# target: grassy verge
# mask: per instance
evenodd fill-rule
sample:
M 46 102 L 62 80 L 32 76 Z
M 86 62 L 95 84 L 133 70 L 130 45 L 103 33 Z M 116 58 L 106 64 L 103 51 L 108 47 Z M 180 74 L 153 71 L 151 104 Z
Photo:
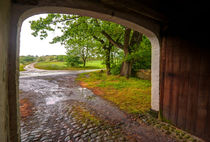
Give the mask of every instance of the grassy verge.
M 33 62 L 25 62 L 24 64 L 20 63 L 19 66 L 19 71 L 25 71 L 25 69 L 24 69 L 26 65 L 28 65 L 32 63 Z
M 180 129 L 179 129 L 168 123 L 163 122 L 153 117 L 155 115 L 151 115 L 150 107 L 151 99 L 151 82 L 147 80 L 143 80 L 135 78 L 126 79 L 125 77 L 114 76 L 112 75 L 108 76 L 104 73 L 96 72 L 92 72 L 90 73 L 84 73 L 79 75 L 77 79 L 79 82 L 81 86 L 91 89 L 94 93 L 95 94 L 100 96 L 104 98 L 105 99 L 110 101 L 116 105 L 122 110 L 129 114 L 136 119 L 137 122 L 146 124 L 147 125 L 151 125 L 159 131 L 161 131 L 167 135 L 176 139 L 179 141 L 188 142 L 186 141 L 193 142 L 201 142 L 202 140 Z
M 151 85 L 150 81 L 146 80 L 142 80 L 135 78 L 126 79 L 125 77 L 121 77 L 112 75 L 108 76 L 104 73 L 97 72 L 93 72 L 91 73 L 86 73 L 80 74 L 77 80 L 79 80 L 81 85 L 90 89 L 96 94 L 112 102 L 117 105 L 120 109 L 125 111 L 130 114 L 140 114 L 146 112 L 150 110 L 151 96 Z
M 84 67 L 81 65 L 78 67 L 68 67 L 66 64 L 66 62 L 40 62 L 36 64 L 35 63 L 35 68 L 49 70 L 77 70 L 92 69 L 101 69 L 106 67 L 103 64 L 102 66 L 102 61 L 89 61 L 86 63 L 86 67 Z
M 27 65 L 20 64 L 19 67 L 19 71 L 25 71 L 24 67 Z

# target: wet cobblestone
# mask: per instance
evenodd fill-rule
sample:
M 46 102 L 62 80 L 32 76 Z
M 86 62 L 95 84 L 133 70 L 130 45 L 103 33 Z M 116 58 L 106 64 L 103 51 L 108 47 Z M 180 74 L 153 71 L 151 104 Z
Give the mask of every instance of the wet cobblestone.
M 126 114 L 108 102 L 96 96 L 89 90 L 85 88 L 80 88 L 75 82 L 76 75 L 61 75 L 20 78 L 20 100 L 27 99 L 32 105 L 30 109 L 33 113 L 21 119 L 21 141 L 24 142 L 113 142 L 120 142 L 129 141 L 133 142 L 137 141 L 146 142 L 160 141 L 163 142 L 167 141 L 169 142 L 174 140 L 165 137 L 165 136 L 145 127 L 140 125 L 128 118 Z

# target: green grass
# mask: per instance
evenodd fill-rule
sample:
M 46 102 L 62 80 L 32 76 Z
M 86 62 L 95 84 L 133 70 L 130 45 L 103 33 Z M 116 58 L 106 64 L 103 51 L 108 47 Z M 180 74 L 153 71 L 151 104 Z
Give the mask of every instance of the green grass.
M 27 65 L 20 64 L 19 67 L 19 71 L 25 71 L 24 67 Z
M 145 80 L 134 78 L 130 78 L 128 79 L 124 77 L 116 76 L 112 75 L 108 76 L 104 73 L 98 72 L 92 72 L 90 73 L 84 73 L 79 75 L 77 79 L 80 83 L 81 86 L 86 87 L 92 90 L 95 94 L 100 96 L 105 99 L 108 100 L 116 105 L 122 110 L 131 115 L 137 118 L 136 121 L 140 123 L 140 124 L 144 123 L 148 125 L 152 125 L 155 128 L 161 131 L 167 135 L 170 135 L 179 141 L 199 141 L 199 138 L 195 137 L 184 131 L 175 127 L 169 123 L 168 122 L 162 122 L 151 114 L 155 112 L 150 111 L 151 105 L 150 107 L 151 101 L 151 83 L 149 80 Z M 142 115 L 137 115 L 140 114 Z M 140 118 L 138 117 L 141 116 Z
M 77 79 L 80 83 L 81 85 L 90 89 L 95 93 L 100 96 L 112 102 L 118 106 L 121 109 L 125 111 L 130 114 L 138 114 L 147 112 L 150 110 L 151 106 L 150 107 L 151 101 L 151 82 L 147 80 L 142 80 L 135 78 L 130 78 L 128 79 L 124 77 L 116 76 L 112 75 L 108 76 L 104 73 L 97 72 L 94 72 L 90 73 L 84 73 L 79 75 Z
M 102 64 L 102 61 L 96 60 L 98 61 L 89 61 L 86 63 L 86 67 L 84 68 L 82 64 L 78 67 L 68 67 L 66 64 L 66 62 L 40 62 L 36 64 L 35 63 L 35 68 L 43 69 L 48 70 L 75 70 L 90 69 L 100 69 L 105 68 L 105 65 Z

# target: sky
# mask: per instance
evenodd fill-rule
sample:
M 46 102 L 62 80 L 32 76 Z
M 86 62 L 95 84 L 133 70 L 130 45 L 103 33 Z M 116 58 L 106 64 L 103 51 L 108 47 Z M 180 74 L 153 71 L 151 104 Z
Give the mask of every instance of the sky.
M 36 55 L 40 56 L 47 55 L 65 55 L 66 50 L 63 45 L 62 45 L 59 43 L 53 44 L 49 44 L 49 43 L 52 39 L 54 37 L 61 34 L 59 30 L 55 30 L 54 32 L 49 32 L 48 36 L 46 39 L 42 40 L 41 41 L 39 37 L 35 37 L 31 34 L 32 32 L 31 28 L 30 30 L 30 25 L 29 21 L 33 20 L 37 20 L 41 17 L 45 17 L 48 15 L 46 14 L 39 14 L 41 15 L 37 15 L 30 17 L 24 21 L 21 28 L 20 39 L 20 56 L 32 55 L 36 56 Z

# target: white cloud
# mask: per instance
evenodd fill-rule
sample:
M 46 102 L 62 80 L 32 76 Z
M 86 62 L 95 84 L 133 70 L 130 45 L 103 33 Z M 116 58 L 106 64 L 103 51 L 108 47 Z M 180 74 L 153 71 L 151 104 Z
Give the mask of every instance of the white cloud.
M 31 35 L 32 31 L 30 28 L 30 24 L 29 21 L 38 19 L 41 17 L 46 17 L 47 14 L 39 14 L 41 15 L 37 15 L 30 17 L 24 21 L 21 28 L 20 39 L 20 55 L 36 55 L 40 56 L 45 55 L 64 55 L 66 51 L 66 49 L 60 44 L 59 43 L 55 44 L 49 44 L 49 43 L 52 39 L 55 36 L 60 34 L 62 33 L 58 30 L 53 31 L 55 32 L 49 32 L 48 36 L 46 39 L 42 40 L 39 39 L 39 37 L 35 37 Z

